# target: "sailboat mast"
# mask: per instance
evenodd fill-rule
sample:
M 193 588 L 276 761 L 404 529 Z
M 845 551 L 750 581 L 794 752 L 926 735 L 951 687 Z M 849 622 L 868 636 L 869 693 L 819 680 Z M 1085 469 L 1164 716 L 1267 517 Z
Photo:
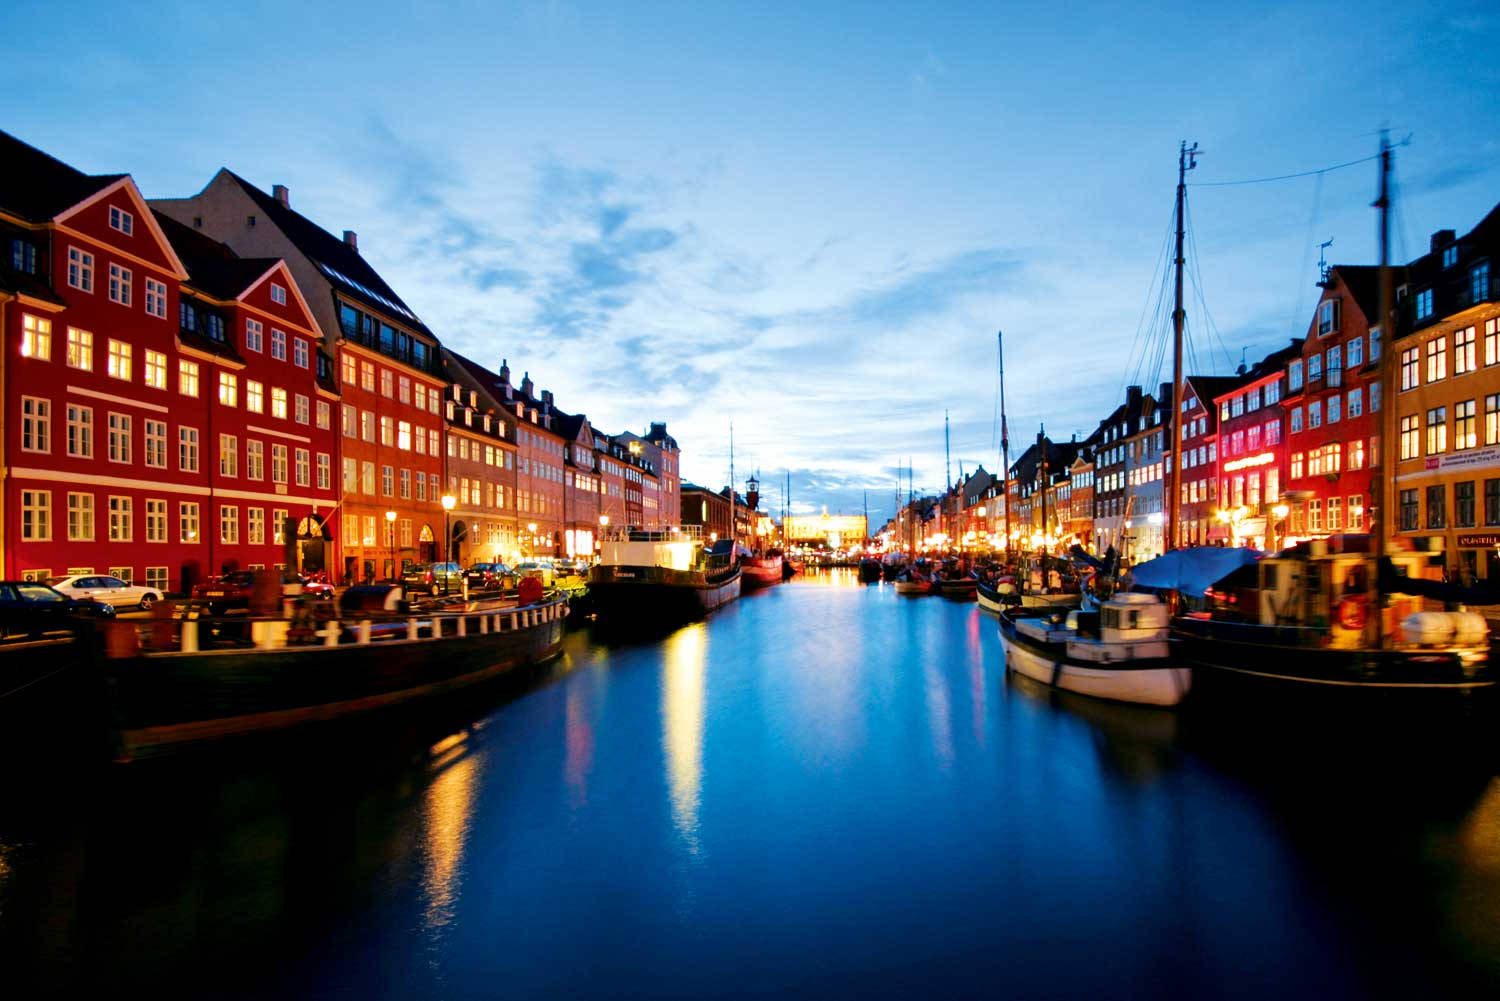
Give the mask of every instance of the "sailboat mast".
M 1037 439 L 1039 458 L 1041 504 L 1041 532 L 1044 540 L 1043 545 L 1043 556 L 1047 553 L 1046 539 L 1048 534 L 1047 501 L 1047 490 L 1049 479 L 1047 464 L 1047 452 L 1045 442 L 1045 427 L 1041 424 Z M 1045 560 L 1043 570 L 1045 584 Z
M 1008 562 L 1012 561 L 1011 520 L 1008 485 L 1009 477 L 1008 432 L 1006 417 L 1004 385 L 1003 346 L 1003 331 L 997 331 L 997 345 L 999 353 L 999 367 L 1001 458 L 1004 521 L 1005 541 Z
M 1376 647 L 1383 646 L 1384 617 L 1378 581 L 1380 560 L 1386 555 L 1388 542 L 1394 535 L 1392 523 L 1395 510 L 1395 494 L 1394 485 L 1396 465 L 1392 452 L 1395 445 L 1394 396 L 1391 391 L 1395 369 L 1390 360 L 1397 336 L 1394 302 L 1394 286 L 1390 263 L 1390 180 L 1393 152 L 1386 132 L 1382 129 L 1380 141 L 1379 195 L 1374 205 L 1379 209 L 1379 308 L 1378 323 L 1381 341 L 1376 383 L 1380 391 L 1379 448 L 1372 470 L 1372 488 L 1378 488 L 1380 496 L 1370 498 L 1376 509 L 1371 528 L 1376 559 L 1375 572 L 1371 574 L 1375 598 L 1374 628 Z
M 737 543 L 737 536 L 735 510 L 735 491 L 736 493 L 734 462 L 733 435 L 732 420 L 729 427 L 730 459 L 730 517 L 729 534 L 732 541 L 731 552 L 731 563 L 735 558 L 735 543 Z
M 1181 496 L 1181 452 L 1183 437 L 1181 423 L 1184 396 L 1183 381 L 1183 341 L 1185 315 L 1183 303 L 1185 172 L 1196 167 L 1197 142 L 1190 147 L 1182 140 L 1179 152 L 1179 179 L 1176 191 L 1175 290 L 1173 320 L 1173 386 L 1171 403 L 1172 415 L 1164 424 L 1170 439 L 1170 477 L 1168 487 L 1167 517 L 1164 538 L 1164 553 L 1178 546 L 1178 526 Z

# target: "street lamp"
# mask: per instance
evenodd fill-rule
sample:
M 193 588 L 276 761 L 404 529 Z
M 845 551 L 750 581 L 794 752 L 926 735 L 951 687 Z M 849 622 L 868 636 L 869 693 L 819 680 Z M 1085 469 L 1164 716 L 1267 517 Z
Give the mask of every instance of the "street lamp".
M 441 496 L 441 504 L 445 512 L 444 525 L 444 553 L 442 562 L 451 562 L 451 539 L 450 516 L 452 511 L 456 505 L 457 498 L 450 493 L 446 493 Z M 444 594 L 448 594 L 448 579 L 445 573 L 444 578 Z
M 530 555 L 534 558 L 536 554 L 536 533 L 537 527 L 536 523 L 528 523 L 528 527 L 529 543 L 531 552 Z
M 385 513 L 385 518 L 388 526 L 387 530 L 391 554 L 391 579 L 393 583 L 396 578 L 395 524 L 397 517 L 397 511 L 388 509 Z

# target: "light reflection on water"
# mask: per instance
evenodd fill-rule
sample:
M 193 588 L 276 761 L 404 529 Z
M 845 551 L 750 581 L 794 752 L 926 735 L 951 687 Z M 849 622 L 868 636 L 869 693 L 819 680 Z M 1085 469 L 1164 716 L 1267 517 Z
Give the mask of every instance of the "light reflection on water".
M 112 772 L 94 784 L 46 782 L 53 798 L 0 805 L 0 979 L 12 996 L 74 988 L 184 987 L 204 994 L 379 997 L 600 996 L 1435 997 L 1492 995 L 1500 980 L 1500 786 L 1492 756 L 1456 753 L 1408 729 L 1357 731 L 1334 714 L 1299 729 L 1281 706 L 1171 712 L 1102 703 L 1004 675 L 994 621 L 971 605 L 903 597 L 840 570 L 773 587 L 662 638 L 621 642 L 575 631 L 554 666 L 449 718 L 390 724 L 313 749 Z

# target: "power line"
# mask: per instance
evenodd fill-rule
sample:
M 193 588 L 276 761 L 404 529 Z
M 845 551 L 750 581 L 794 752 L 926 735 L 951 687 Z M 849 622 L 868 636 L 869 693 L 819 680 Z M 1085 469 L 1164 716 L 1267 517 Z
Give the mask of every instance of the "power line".
M 1265 183 L 1318 175 L 1368 162 L 1379 158 L 1380 153 L 1352 161 L 1314 170 L 1262 178 L 1215 182 L 1193 182 L 1188 186 L 1232 186 Z

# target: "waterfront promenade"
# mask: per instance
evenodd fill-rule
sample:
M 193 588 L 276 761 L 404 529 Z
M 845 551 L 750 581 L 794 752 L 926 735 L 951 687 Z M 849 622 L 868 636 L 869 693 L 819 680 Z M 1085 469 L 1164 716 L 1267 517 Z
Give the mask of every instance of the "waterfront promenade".
M 4 763 L 10 794 L 0 815 L 0 936 L 8 995 L 149 991 L 158 995 L 400 998 L 535 997 L 1479 997 L 1500 987 L 1500 791 L 1493 732 L 1368 729 L 1346 720 L 1244 711 L 1231 721 L 1191 704 L 1176 712 L 1110 705 L 1026 686 L 1006 677 L 994 621 L 971 604 L 898 598 L 888 585 L 858 586 L 853 571 L 827 571 L 752 595 L 664 637 L 606 641 L 585 628 L 569 635 L 564 656 L 468 707 L 263 745 L 258 749 L 94 771 L 47 764 L 50 752 Z

